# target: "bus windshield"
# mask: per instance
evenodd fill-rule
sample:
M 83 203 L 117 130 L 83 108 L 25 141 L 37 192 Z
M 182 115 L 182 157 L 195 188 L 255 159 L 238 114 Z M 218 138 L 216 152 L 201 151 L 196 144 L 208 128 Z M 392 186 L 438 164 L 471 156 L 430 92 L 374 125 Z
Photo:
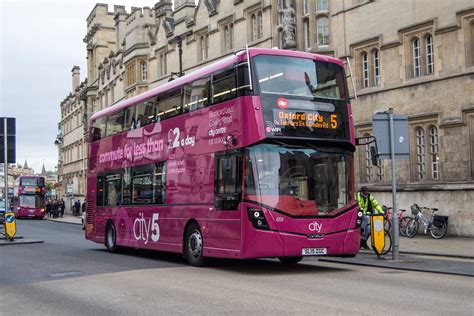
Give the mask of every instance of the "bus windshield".
M 348 174 L 352 164 L 352 154 L 344 151 L 326 150 L 320 150 L 304 147 L 285 147 L 269 144 L 260 144 L 246 150 L 244 186 L 244 200 L 252 201 L 273 209 L 278 212 L 294 217 L 332 216 L 338 213 L 340 208 L 348 203 L 350 194 Z
M 23 177 L 22 176 L 20 185 L 25 186 L 44 186 L 44 178 L 36 177 Z
M 277 94 L 281 96 L 300 96 L 305 97 L 344 100 L 346 97 L 343 69 L 337 64 L 309 59 L 281 56 L 260 55 L 254 58 L 257 79 L 259 84 L 261 93 Z
M 20 201 L 19 206 L 24 207 L 35 208 L 39 208 L 43 207 L 41 197 L 37 195 L 20 195 L 19 200 L 20 198 Z

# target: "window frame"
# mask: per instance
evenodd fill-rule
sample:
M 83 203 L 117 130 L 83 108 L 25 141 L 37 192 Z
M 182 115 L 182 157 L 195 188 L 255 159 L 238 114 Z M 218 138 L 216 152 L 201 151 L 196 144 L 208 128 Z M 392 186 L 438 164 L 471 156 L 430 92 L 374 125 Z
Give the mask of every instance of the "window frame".
M 381 84 L 380 65 L 380 60 L 379 51 L 378 49 L 374 49 L 372 53 L 373 59 L 373 72 L 374 80 L 373 78 L 374 86 L 378 86 Z
M 362 87 L 364 88 L 368 88 L 370 85 L 369 64 L 369 59 L 368 54 L 367 52 L 363 52 L 362 55 Z
M 421 54 L 420 39 L 416 38 L 412 40 L 412 51 L 413 73 L 413 77 L 416 78 L 421 77 L 422 73 L 421 60 Z
M 306 51 L 310 50 L 311 49 L 310 34 L 310 24 L 308 19 L 307 19 L 303 21 L 303 25 L 304 43 L 304 47 Z
M 330 44 L 330 36 L 329 23 L 329 19 L 327 16 L 323 15 L 324 16 L 318 16 L 316 21 L 317 37 L 317 46 L 320 47 L 328 47 Z M 322 26 L 322 21 L 323 21 L 327 22 L 323 25 Z M 326 36 L 327 38 L 327 43 L 325 40 Z
M 417 176 L 418 180 L 425 180 L 426 171 L 425 162 L 426 164 L 425 153 L 425 136 L 424 129 L 419 126 L 415 128 L 415 132 L 416 142 L 415 141 L 416 149 L 416 156 L 417 172 Z
M 426 74 L 429 75 L 434 74 L 434 51 L 433 36 L 429 33 L 425 38 L 426 59 Z
M 440 170 L 439 147 L 439 140 L 438 129 L 436 126 L 432 125 L 429 127 L 430 145 L 430 155 L 431 159 L 430 163 L 432 179 L 435 180 L 439 180 L 440 178 Z

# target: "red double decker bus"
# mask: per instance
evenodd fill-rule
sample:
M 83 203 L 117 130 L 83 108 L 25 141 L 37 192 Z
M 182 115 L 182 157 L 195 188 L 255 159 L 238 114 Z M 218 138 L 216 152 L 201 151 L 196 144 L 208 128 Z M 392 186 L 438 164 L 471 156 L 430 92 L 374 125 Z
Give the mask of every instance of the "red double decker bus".
M 13 209 L 17 218 L 26 217 L 31 217 L 41 219 L 45 216 L 45 197 L 46 193 L 45 182 L 45 178 L 41 176 L 21 176 L 16 180 L 15 184 L 13 200 Z
M 359 251 L 360 223 L 354 198 L 354 156 L 355 146 L 352 118 L 342 63 L 339 59 L 296 51 L 252 48 L 237 52 L 230 57 L 94 114 L 91 119 L 86 223 L 86 238 L 105 245 L 112 253 L 119 247 L 132 247 L 180 253 L 193 265 L 203 265 L 208 257 L 239 258 L 278 257 L 283 263 L 296 263 L 306 256 L 355 256 Z

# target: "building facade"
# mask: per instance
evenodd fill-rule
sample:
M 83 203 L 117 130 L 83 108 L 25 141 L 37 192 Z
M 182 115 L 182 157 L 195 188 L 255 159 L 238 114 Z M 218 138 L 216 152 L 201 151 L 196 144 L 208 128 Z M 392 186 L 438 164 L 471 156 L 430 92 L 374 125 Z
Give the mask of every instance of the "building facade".
M 410 156 L 408 160 L 398 160 L 396 164 L 397 198 L 399 207 L 409 210 L 411 204 L 416 203 L 423 206 L 440 208 L 439 214 L 450 215 L 448 232 L 457 235 L 474 236 L 474 32 L 474 4 L 470 1 L 457 0 L 448 2 L 427 0 L 395 1 L 386 0 L 362 1 L 331 1 L 331 39 L 337 57 L 348 58 L 351 62 L 358 99 L 352 102 L 354 119 L 356 123 L 356 136 L 361 137 L 372 135 L 372 114 L 393 108 L 394 113 L 408 115 Z M 390 160 L 385 160 L 377 167 L 371 165 L 369 147 L 358 147 L 357 158 L 357 182 L 370 187 L 383 204 L 392 205 L 391 186 L 392 177 Z M 431 217 L 431 211 L 424 214 Z
M 123 6 L 115 5 L 110 12 L 107 5 L 97 3 L 87 18 L 87 32 L 84 38 L 87 52 L 87 81 L 77 88 L 61 103 L 62 119 L 61 123 L 62 141 L 60 151 L 60 176 L 64 185 L 81 176 L 81 193 L 85 192 L 86 140 L 87 119 L 95 112 L 213 62 L 249 45 L 255 47 L 276 47 L 331 55 L 349 60 L 358 97 L 352 101 L 357 137 L 372 135 L 371 119 L 374 112 L 393 108 L 396 114 L 408 114 L 410 129 L 410 159 L 405 161 L 397 161 L 398 206 L 408 208 L 412 203 L 439 208 L 442 214 L 450 216 L 449 233 L 474 237 L 473 213 L 474 183 L 474 89 L 472 76 L 474 68 L 474 9 L 470 0 L 454 0 L 449 2 L 425 0 L 392 1 L 388 0 L 246 0 L 218 1 L 162 0 L 150 7 L 132 8 L 128 13 Z M 357 183 L 370 186 L 383 204 L 391 205 L 391 177 L 389 160 L 376 167 L 369 164 L 368 148 L 362 146 L 357 148 Z M 65 133 L 74 134 L 69 137 L 66 146 Z
M 86 103 L 87 79 L 80 83 L 80 67 L 74 66 L 71 71 L 72 73 L 72 89 L 68 96 L 60 103 L 61 116 L 61 120 L 58 126 L 58 134 L 56 138 L 55 143 L 58 149 L 58 181 L 55 188 L 57 197 L 71 200 L 85 197 L 86 188 L 87 152 L 87 145 L 85 136 L 87 132 L 85 121 L 86 119 Z

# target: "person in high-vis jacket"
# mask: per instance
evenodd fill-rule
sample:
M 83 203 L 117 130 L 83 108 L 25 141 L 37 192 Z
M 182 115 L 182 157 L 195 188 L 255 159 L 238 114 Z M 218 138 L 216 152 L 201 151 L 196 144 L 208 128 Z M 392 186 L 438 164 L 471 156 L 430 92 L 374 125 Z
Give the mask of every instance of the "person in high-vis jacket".
M 368 248 L 367 244 L 367 240 L 370 233 L 370 219 L 369 214 L 384 214 L 383 210 L 381 206 L 369 191 L 367 186 L 362 186 L 357 194 L 357 200 L 359 204 L 360 208 L 364 216 L 363 215 L 361 226 L 361 247 L 366 249 Z

